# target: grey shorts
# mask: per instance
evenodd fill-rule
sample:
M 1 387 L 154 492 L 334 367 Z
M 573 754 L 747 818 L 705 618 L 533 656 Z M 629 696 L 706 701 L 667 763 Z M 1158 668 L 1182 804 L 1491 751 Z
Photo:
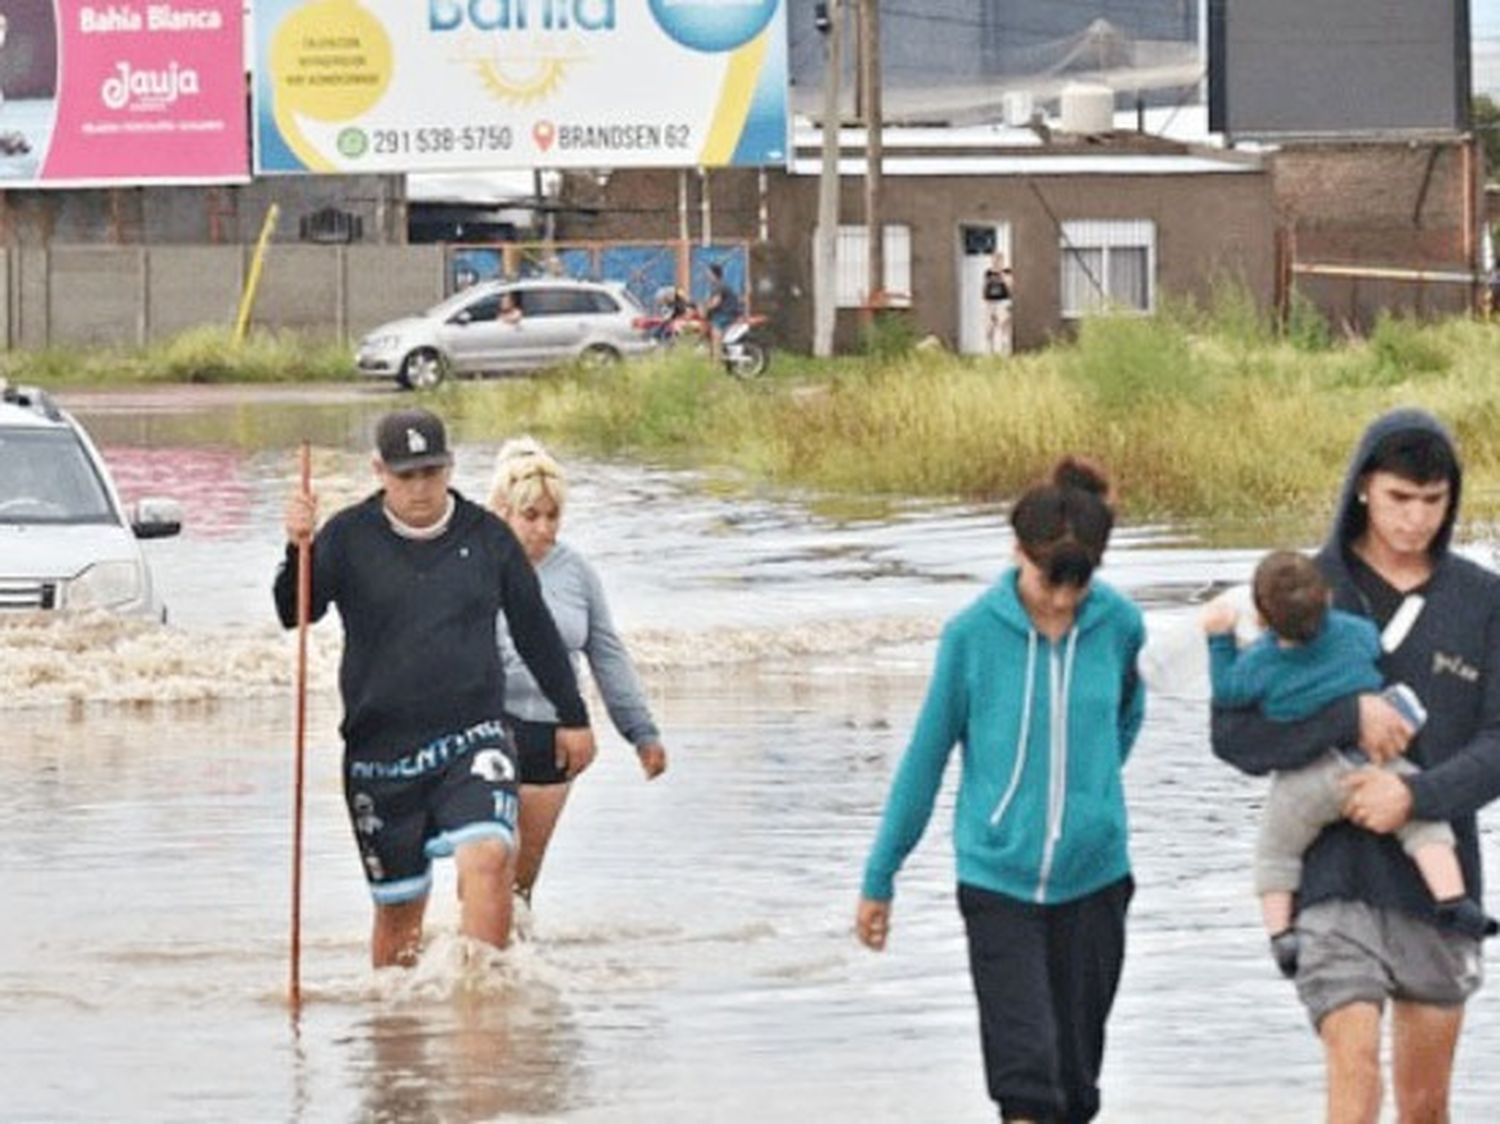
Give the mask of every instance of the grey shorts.
M 1317 903 L 1298 914 L 1297 929 L 1301 939 L 1296 986 L 1315 1028 L 1331 1012 L 1355 1002 L 1370 1002 L 1381 1008 L 1388 999 L 1445 1007 L 1461 1006 L 1480 986 L 1484 972 L 1479 941 L 1446 931 L 1399 911 L 1377 908 L 1358 901 L 1336 900 Z

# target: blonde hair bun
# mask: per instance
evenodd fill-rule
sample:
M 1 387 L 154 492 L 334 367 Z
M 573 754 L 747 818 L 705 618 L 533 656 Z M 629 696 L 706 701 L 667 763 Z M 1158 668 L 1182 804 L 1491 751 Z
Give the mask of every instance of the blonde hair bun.
M 493 509 L 518 511 L 533 505 L 541 498 L 550 498 L 561 512 L 565 502 L 567 489 L 566 477 L 560 465 L 539 441 L 529 435 L 522 435 L 506 440 L 497 451 L 489 504 Z

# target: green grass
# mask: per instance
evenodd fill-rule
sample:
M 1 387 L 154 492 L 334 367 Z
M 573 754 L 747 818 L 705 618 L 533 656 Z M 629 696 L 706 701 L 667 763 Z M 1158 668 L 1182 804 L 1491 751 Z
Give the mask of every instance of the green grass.
M 1264 527 L 1269 519 L 1310 535 L 1323 523 L 1350 450 L 1371 417 L 1398 404 L 1425 407 L 1453 427 L 1467 464 L 1465 516 L 1490 524 L 1500 517 L 1500 325 L 1459 319 L 1433 324 L 1384 317 L 1367 340 L 1336 342 L 1307 303 L 1294 299 L 1286 332 L 1276 334 L 1241 287 L 1226 282 L 1205 306 L 1171 301 L 1154 317 L 1105 317 L 1086 320 L 1076 339 L 1010 359 L 973 359 L 912 345 L 907 324 L 891 319 L 869 336 L 866 353 L 826 361 L 779 352 L 768 377 L 744 385 L 715 370 L 697 353 L 666 354 L 600 371 L 566 370 L 532 378 L 462 382 L 430 397 L 472 439 L 528 431 L 580 453 L 637 458 L 714 471 L 727 487 L 772 485 L 834 498 L 925 496 L 991 500 L 1014 496 L 1065 452 L 1084 452 L 1102 461 L 1118 485 L 1123 510 L 1129 518 L 1215 527 Z M 286 335 L 258 334 L 236 346 L 224 330 L 202 329 L 146 349 L 9 353 L 0 374 L 45 386 L 132 382 L 353 381 L 347 348 Z
M 1325 519 L 1351 449 L 1373 416 L 1398 404 L 1426 407 L 1454 428 L 1467 463 L 1466 516 L 1491 522 L 1500 512 L 1500 326 L 1458 319 L 1430 325 L 1383 319 L 1369 340 L 1335 344 L 1294 306 L 1291 330 L 1280 337 L 1231 295 L 1205 308 L 1179 305 L 1150 318 L 1103 318 L 1086 321 L 1077 339 L 1009 360 L 972 359 L 917 349 L 823 362 L 778 355 L 769 378 L 746 386 L 709 370 L 701 356 L 663 356 L 605 372 L 570 372 L 533 380 L 465 384 L 446 399 L 474 431 L 497 434 L 527 430 L 581 452 L 638 457 L 719 470 L 734 479 L 850 496 L 909 495 L 999 499 L 1015 495 L 1067 451 L 1086 452 L 1103 462 L 1119 486 L 1122 508 L 1130 518 L 1253 528 L 1274 520 L 1290 534 L 1315 536 Z
M 46 387 L 153 383 L 296 382 L 346 380 L 354 375 L 349 347 L 288 332 L 254 332 L 237 344 L 230 329 L 204 326 L 141 348 L 54 348 L 35 352 L 11 351 L 0 358 L 0 375 L 15 382 Z

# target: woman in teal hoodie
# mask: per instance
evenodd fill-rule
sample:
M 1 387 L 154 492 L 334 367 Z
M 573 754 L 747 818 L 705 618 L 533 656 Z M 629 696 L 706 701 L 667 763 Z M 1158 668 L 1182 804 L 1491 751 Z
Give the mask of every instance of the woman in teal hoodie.
M 944 628 L 928 693 L 895 779 L 865 872 L 856 922 L 859 938 L 873 950 L 885 947 L 895 874 L 926 828 L 952 747 L 962 745 L 962 772 L 955 813 L 958 897 L 967 932 L 989 1092 L 1007 1121 L 1084 1122 L 1097 1115 L 1105 1027 L 1123 964 L 1125 914 L 1132 892 L 1121 769 L 1144 716 L 1144 691 L 1134 668 L 1145 633 L 1140 612 L 1127 598 L 1093 577 L 1114 526 L 1106 481 L 1092 465 L 1067 457 L 1048 481 L 1025 492 L 1011 513 L 1017 564 Z

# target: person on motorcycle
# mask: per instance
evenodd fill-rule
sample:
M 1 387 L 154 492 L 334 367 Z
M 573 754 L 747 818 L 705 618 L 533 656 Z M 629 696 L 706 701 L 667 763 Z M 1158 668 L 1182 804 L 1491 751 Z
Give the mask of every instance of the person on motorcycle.
M 685 322 L 695 314 L 695 309 L 692 303 L 681 289 L 674 286 L 665 286 L 657 291 L 656 302 L 658 313 L 658 322 L 653 330 L 656 339 L 663 344 L 668 344 L 674 341 L 683 330 Z
M 718 263 L 713 263 L 708 266 L 711 281 L 709 297 L 704 307 L 709 329 L 710 354 L 712 362 L 716 365 L 720 362 L 724 332 L 741 316 L 741 303 L 738 293 L 725 281 L 723 267 Z

